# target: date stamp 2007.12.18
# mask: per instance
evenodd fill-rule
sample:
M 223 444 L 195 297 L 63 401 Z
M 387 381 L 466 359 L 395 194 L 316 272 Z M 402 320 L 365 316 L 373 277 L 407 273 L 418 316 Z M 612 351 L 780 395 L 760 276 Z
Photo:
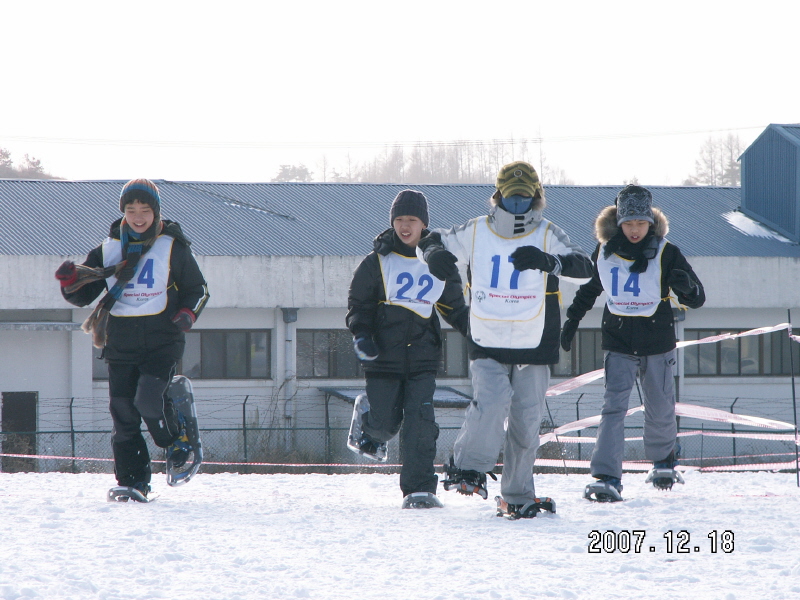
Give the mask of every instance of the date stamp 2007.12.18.
M 734 552 L 734 532 L 729 530 L 713 530 L 707 533 L 701 542 L 692 543 L 692 534 L 686 530 L 677 531 L 669 530 L 658 538 L 658 543 L 651 543 L 647 541 L 647 532 L 643 530 L 607 530 L 602 532 L 598 530 L 593 530 L 587 535 L 590 541 L 588 545 L 588 553 L 637 553 L 648 552 L 652 553 L 663 552 L 670 554 L 684 554 L 705 552 L 730 554 Z

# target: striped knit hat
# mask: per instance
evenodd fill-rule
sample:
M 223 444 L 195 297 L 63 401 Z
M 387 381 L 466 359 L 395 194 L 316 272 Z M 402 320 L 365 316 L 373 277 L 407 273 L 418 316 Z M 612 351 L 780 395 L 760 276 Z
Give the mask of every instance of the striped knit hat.
M 152 208 L 156 222 L 160 220 L 160 197 L 158 188 L 153 182 L 147 179 L 133 179 L 123 186 L 120 196 L 120 211 L 124 212 L 127 204 L 137 200 L 143 204 L 147 204 Z

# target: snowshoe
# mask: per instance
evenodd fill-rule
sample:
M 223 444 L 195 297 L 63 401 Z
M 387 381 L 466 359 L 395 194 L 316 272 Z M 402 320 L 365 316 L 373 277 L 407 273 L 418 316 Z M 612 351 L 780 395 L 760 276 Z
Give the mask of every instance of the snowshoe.
M 550 497 L 540 498 L 535 498 L 531 501 L 523 504 L 512 504 L 505 501 L 500 495 L 495 498 L 497 505 L 496 517 L 504 517 L 510 520 L 515 520 L 523 518 L 535 518 L 540 511 L 545 511 L 555 515 L 556 511 L 556 504 Z
M 435 494 L 424 492 L 415 492 L 404 497 L 402 505 L 402 509 L 417 509 L 438 508 L 442 508 L 443 504 Z
M 584 498 L 592 501 L 601 502 L 618 502 L 623 500 L 621 494 L 623 487 L 619 478 L 607 475 L 596 475 L 597 481 L 587 485 L 584 490 Z
M 366 394 L 360 394 L 355 400 L 350 430 L 348 436 L 347 446 L 351 451 L 376 461 L 381 462 L 386 462 L 388 457 L 388 451 L 386 442 L 377 442 L 362 432 L 363 415 L 370 410 L 369 403 Z
M 446 491 L 453 489 L 464 495 L 471 495 L 476 494 L 484 499 L 488 499 L 487 480 L 486 473 L 470 470 L 462 470 L 455 467 L 453 458 L 451 455 L 449 464 L 443 465 L 443 470 L 447 477 L 442 481 L 443 487 Z M 496 481 L 497 477 L 489 471 L 488 475 Z
M 142 503 L 148 503 L 155 499 L 147 497 L 151 490 L 149 485 L 145 483 L 138 483 L 133 486 L 116 486 L 108 490 L 107 495 L 107 502 L 127 502 L 131 500 Z
M 675 447 L 668 457 L 663 460 L 653 462 L 653 469 L 649 472 L 645 483 L 652 483 L 656 489 L 665 490 L 671 490 L 675 482 L 684 484 L 685 482 L 680 473 L 675 470 L 675 466 L 677 466 L 681 448 L 679 443 L 676 443 Z
M 191 381 L 183 376 L 175 376 L 169 386 L 167 393 L 170 398 L 177 413 L 181 429 L 178 439 L 166 449 L 166 466 L 167 482 L 169 486 L 178 486 L 188 483 L 197 473 L 203 460 L 203 454 L 199 431 Z
M 656 489 L 665 490 L 671 490 L 675 482 L 676 483 L 685 484 L 685 481 L 679 472 L 672 468 L 653 468 L 648 474 L 647 478 L 645 483 L 652 483 Z

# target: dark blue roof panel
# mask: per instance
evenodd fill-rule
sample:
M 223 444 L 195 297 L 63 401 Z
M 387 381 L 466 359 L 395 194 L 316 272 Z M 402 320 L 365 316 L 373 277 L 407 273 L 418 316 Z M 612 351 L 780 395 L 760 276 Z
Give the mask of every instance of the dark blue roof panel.
M 446 227 L 486 213 L 494 185 L 407 185 L 393 184 L 176 182 L 156 180 L 161 192 L 163 217 L 179 222 L 192 242 L 196 255 L 362 255 L 370 252 L 373 236 L 389 226 L 389 209 L 393 197 L 408 186 L 423 192 L 429 200 L 432 227 Z M 120 216 L 117 199 L 124 181 L 0 180 L 0 201 L 3 207 L 0 240 L 0 255 L 81 255 L 102 241 L 111 222 Z M 662 209 L 671 222 L 670 240 L 689 256 L 800 256 L 800 246 L 784 243 L 765 231 L 763 236 L 753 235 L 751 227 L 736 227 L 731 217 L 740 205 L 740 188 L 651 186 L 655 205 Z M 552 186 L 545 187 L 548 205 L 544 215 L 563 229 L 589 253 L 594 247 L 593 222 L 600 209 L 612 203 L 621 186 Z

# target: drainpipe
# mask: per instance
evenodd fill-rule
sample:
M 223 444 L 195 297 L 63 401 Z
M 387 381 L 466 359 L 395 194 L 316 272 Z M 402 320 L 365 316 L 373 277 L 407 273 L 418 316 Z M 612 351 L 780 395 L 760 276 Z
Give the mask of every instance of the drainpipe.
M 287 453 L 292 451 L 292 430 L 294 422 L 294 414 L 295 408 L 293 399 L 295 392 L 295 366 L 296 362 L 295 349 L 295 337 L 298 308 L 281 308 L 285 325 L 284 348 L 284 395 L 285 449 Z

